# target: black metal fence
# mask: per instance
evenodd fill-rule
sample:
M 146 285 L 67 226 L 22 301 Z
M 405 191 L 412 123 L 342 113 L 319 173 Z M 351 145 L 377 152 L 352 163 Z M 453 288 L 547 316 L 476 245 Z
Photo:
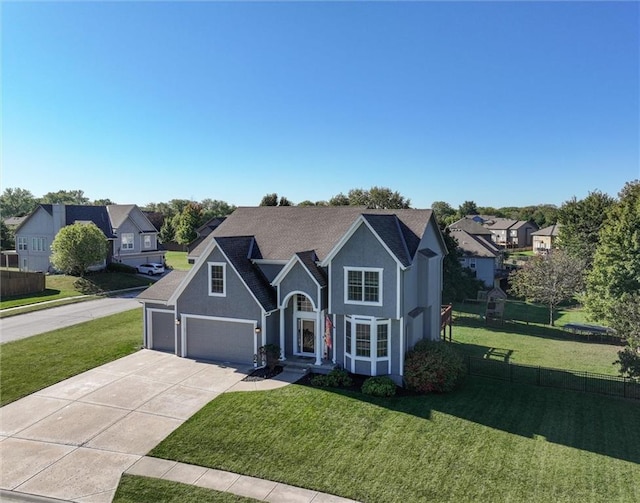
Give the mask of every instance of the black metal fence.
M 473 375 L 503 380 L 515 383 L 526 384 L 608 395 L 640 400 L 640 382 L 624 377 L 613 376 L 582 371 L 572 371 L 517 364 L 483 358 L 468 356 L 467 361 L 468 374 Z

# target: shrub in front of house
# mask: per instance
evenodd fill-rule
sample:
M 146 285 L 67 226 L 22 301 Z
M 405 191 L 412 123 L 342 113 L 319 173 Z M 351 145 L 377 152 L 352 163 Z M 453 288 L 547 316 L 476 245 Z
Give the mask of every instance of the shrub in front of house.
M 396 385 L 392 379 L 386 376 L 378 376 L 376 377 L 371 377 L 365 380 L 361 389 L 362 393 L 373 396 L 380 397 L 390 397 L 395 395 L 396 391 Z
M 348 387 L 352 385 L 353 381 L 348 372 L 343 369 L 334 369 L 325 375 L 315 375 L 311 380 L 312 385 L 322 387 Z
M 450 343 L 437 341 L 420 341 L 405 356 L 404 381 L 408 389 L 422 393 L 442 393 L 452 391 L 461 381 L 465 374 L 465 368 L 463 358 Z

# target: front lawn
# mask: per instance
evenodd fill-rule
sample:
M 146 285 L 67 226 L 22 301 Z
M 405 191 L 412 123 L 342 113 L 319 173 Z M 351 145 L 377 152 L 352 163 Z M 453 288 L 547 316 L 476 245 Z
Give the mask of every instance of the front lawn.
M 124 474 L 121 480 L 113 500 L 114 503 L 156 503 L 160 502 L 191 503 L 254 503 L 259 500 L 244 497 L 171 481 Z
M 459 391 L 447 395 L 369 399 L 358 393 L 329 391 L 294 384 L 274 391 L 223 394 L 207 405 L 149 453 L 150 455 L 254 476 L 364 501 L 385 503 L 430 501 L 483 502 L 613 502 L 640 501 L 640 404 L 607 397 L 524 386 L 473 378 Z
M 101 272 L 87 275 L 83 278 L 65 275 L 47 275 L 45 279 L 46 290 L 35 294 L 7 297 L 0 300 L 0 309 L 31 305 L 48 301 L 55 301 L 83 295 L 96 295 L 112 291 L 146 286 L 150 284 L 149 280 L 136 275 L 118 272 Z
M 141 308 L 128 311 L 16 341 L 5 343 L 0 347 L 0 405 L 6 404 L 65 379 L 95 367 L 135 352 L 141 348 L 142 340 L 142 321 Z

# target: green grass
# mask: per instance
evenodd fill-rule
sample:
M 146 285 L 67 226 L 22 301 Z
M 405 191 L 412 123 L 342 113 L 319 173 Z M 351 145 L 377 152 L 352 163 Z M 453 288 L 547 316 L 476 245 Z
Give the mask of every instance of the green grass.
M 3 344 L 0 348 L 0 405 L 4 405 L 39 390 L 80 373 L 134 352 L 140 349 L 142 340 L 142 321 L 141 308 L 105 317 L 20 340 Z
M 294 384 L 274 391 L 250 393 L 226 393 L 216 398 L 151 451 L 150 455 L 254 476 L 373 503 L 414 502 L 613 502 L 640 501 L 640 403 L 607 397 L 510 384 L 470 377 L 463 389 L 448 395 L 375 399 L 357 393 L 329 391 Z
M 187 252 L 167 251 L 165 257 L 166 264 L 170 267 L 177 270 L 189 270 L 192 266 L 192 264 L 189 264 L 187 260 Z
M 613 364 L 621 347 L 617 345 L 586 340 L 563 331 L 562 328 L 520 323 L 508 323 L 488 326 L 481 320 L 468 317 L 457 317 L 452 332 L 454 342 L 463 353 L 473 356 L 496 359 L 516 364 L 523 364 L 569 370 L 586 371 L 610 375 L 618 375 L 618 367 Z
M 84 295 L 99 295 L 109 291 L 148 286 L 149 280 L 135 275 L 116 272 L 102 272 L 88 275 L 84 278 L 64 275 L 46 275 L 46 290 L 36 294 L 8 297 L 0 299 L 0 309 L 4 309 L 23 306 L 29 306 L 48 301 L 64 301 L 72 297 Z M 0 315 L 6 315 L 10 313 L 0 313 Z M 20 309 L 20 313 L 26 312 Z
M 119 485 L 113 500 L 114 503 L 170 503 L 253 503 L 257 500 L 176 482 L 124 474 L 121 478 Z

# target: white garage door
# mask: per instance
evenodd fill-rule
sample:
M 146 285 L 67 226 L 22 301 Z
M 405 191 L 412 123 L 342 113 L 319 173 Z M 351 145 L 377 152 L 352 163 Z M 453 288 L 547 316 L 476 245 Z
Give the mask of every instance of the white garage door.
M 251 322 L 235 322 L 198 318 L 186 317 L 186 332 L 185 336 L 186 348 L 186 356 L 190 358 L 244 364 L 253 364 L 255 349 L 254 341 L 255 335 L 255 324 Z

